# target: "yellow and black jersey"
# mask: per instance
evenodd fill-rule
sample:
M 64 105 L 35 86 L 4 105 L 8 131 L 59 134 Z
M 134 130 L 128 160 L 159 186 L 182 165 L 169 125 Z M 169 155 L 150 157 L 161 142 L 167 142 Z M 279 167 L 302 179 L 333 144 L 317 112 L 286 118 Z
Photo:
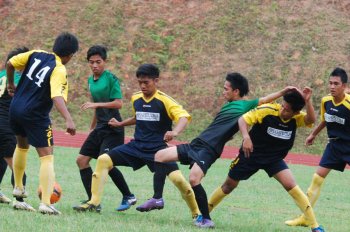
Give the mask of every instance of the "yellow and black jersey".
M 271 104 L 264 104 L 250 111 L 243 115 L 245 122 L 252 127 L 249 132 L 253 145 L 253 151 L 250 157 L 260 157 L 268 162 L 284 158 L 292 147 L 294 142 L 296 130 L 299 127 L 307 126 L 310 127 L 313 125 L 305 125 L 304 118 L 306 114 L 301 112 L 293 117 L 289 120 L 285 121 L 278 115 L 281 108 L 281 104 L 273 103 Z M 243 154 L 242 148 L 239 153 Z
M 337 138 L 346 141 L 350 141 L 350 95 L 346 94 L 344 99 L 339 103 L 335 104 L 332 96 L 326 96 L 322 98 L 321 103 L 321 120 L 326 122 L 327 132 L 329 138 Z
M 186 110 L 173 99 L 169 96 L 162 92 L 157 90 L 155 94 L 149 99 L 145 99 L 142 92 L 138 92 L 133 95 L 131 99 L 134 115 L 136 119 L 136 124 L 134 137 L 136 141 L 147 142 L 163 142 L 164 136 L 166 132 L 172 130 L 172 121 L 176 122 L 182 117 L 186 117 L 190 122 L 191 117 Z
M 19 116 L 23 119 L 33 120 L 45 118 L 47 119 L 53 104 L 52 98 L 59 96 L 62 96 L 67 102 L 68 86 L 65 66 L 62 63 L 60 58 L 55 54 L 40 50 L 33 50 L 28 52 L 17 55 L 13 57 L 9 60 L 16 70 L 23 70 L 22 75 L 20 79 L 13 98 L 10 109 L 10 114 Z

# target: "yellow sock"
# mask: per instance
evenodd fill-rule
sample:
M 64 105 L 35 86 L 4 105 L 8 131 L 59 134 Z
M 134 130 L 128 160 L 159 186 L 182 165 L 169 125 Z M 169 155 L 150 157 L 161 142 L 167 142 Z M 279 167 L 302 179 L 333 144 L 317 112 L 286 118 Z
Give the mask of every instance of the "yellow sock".
M 200 213 L 195 197 L 194 193 L 190 185 L 186 180 L 179 169 L 175 171 L 171 172 L 168 176 L 174 185 L 178 188 L 181 193 L 183 199 L 184 199 L 188 206 L 192 214 L 192 217 L 197 217 Z
M 42 195 L 41 202 L 45 204 L 50 205 L 50 201 L 51 195 L 53 191 L 54 181 L 55 183 L 54 163 L 54 159 L 53 155 L 48 155 L 46 156 L 40 157 L 40 162 L 41 162 L 39 174 L 39 183 L 42 190 Z
M 90 203 L 96 206 L 100 204 L 105 182 L 106 182 L 109 170 L 113 167 L 113 163 L 109 155 L 105 154 L 102 155 L 98 157 L 95 172 L 93 173 L 92 180 L 92 185 L 91 189 L 92 195 L 91 199 L 89 203 Z
M 324 178 L 315 173 L 314 173 L 312 181 L 310 186 L 307 191 L 307 195 L 312 206 L 313 208 L 315 204 L 319 197 L 322 185 L 324 181 Z
M 221 186 L 217 188 L 212 194 L 208 202 L 209 210 L 210 213 L 228 194 L 225 194 L 222 190 Z
M 311 205 L 307 197 L 302 191 L 299 186 L 296 186 L 288 192 L 292 197 L 297 205 L 301 210 L 305 216 L 306 219 L 309 223 L 311 227 L 311 228 L 315 228 L 319 226 L 317 222 Z
M 13 167 L 15 186 L 16 186 L 22 189 L 23 189 L 23 183 L 22 181 L 24 174 L 26 166 L 27 157 L 28 151 L 30 149 L 23 149 L 16 146 L 16 148 L 13 157 Z

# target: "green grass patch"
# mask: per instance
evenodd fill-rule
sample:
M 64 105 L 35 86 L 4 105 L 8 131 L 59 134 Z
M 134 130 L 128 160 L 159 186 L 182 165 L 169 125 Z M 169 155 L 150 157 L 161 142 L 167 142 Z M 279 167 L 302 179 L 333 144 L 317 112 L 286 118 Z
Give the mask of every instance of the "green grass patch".
M 119 231 L 195 231 L 189 211 L 176 188 L 167 180 L 164 192 L 165 206 L 164 210 L 145 213 L 137 212 L 134 207 L 127 211 L 121 213 L 114 210 L 119 204 L 122 196 L 109 178 L 104 191 L 102 202 L 103 209 L 101 214 L 91 213 L 75 213 L 71 207 L 87 197 L 81 183 L 78 169 L 75 163 L 75 159 L 78 153 L 79 149 L 58 147 L 54 149 L 56 178 L 63 190 L 63 197 L 57 204 L 57 208 L 63 212 L 62 216 L 49 216 L 38 213 L 15 211 L 8 205 L 0 204 L 0 212 L 1 218 L 0 231 L 12 231 L 16 228 L 27 231 Z M 262 231 L 287 231 L 294 232 L 309 231 L 309 228 L 295 228 L 285 226 L 283 222 L 299 214 L 299 210 L 291 198 L 276 180 L 268 178 L 264 172 L 260 171 L 249 180 L 241 182 L 240 186 L 219 205 L 212 213 L 212 218 L 216 224 L 216 231 L 237 231 L 241 232 Z M 349 220 L 350 196 L 348 192 L 347 181 L 350 177 L 349 170 L 344 173 L 331 172 L 326 181 L 316 208 L 316 212 L 319 222 L 324 225 L 328 232 L 347 231 L 350 225 Z M 152 196 L 152 175 L 146 168 L 133 172 L 130 168 L 120 167 L 129 184 L 131 191 L 137 195 L 138 205 Z M 30 195 L 27 201 L 38 209 L 39 201 L 36 192 L 38 185 L 39 160 L 34 149 L 31 149 L 28 157 L 27 172 L 28 176 L 27 187 Z M 208 195 L 223 182 L 226 177 L 230 160 L 218 160 L 209 171 L 203 183 Z M 315 167 L 296 165 L 290 165 L 295 177 L 301 187 L 305 192 L 309 185 Z M 8 170 L 1 186 L 2 192 L 10 197 L 12 190 L 10 183 L 10 173 Z M 188 170 L 187 166 L 181 166 L 184 176 L 188 177 Z M 91 161 L 92 167 L 95 168 L 95 161 Z

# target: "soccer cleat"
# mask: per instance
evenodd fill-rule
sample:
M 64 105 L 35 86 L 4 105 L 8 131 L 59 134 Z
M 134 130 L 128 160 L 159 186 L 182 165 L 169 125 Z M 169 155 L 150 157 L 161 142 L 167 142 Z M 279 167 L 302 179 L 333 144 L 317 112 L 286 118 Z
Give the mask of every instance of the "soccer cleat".
M 1 192 L 0 193 L 0 203 L 4 203 L 8 204 L 12 201 L 7 197 Z
M 32 206 L 27 203 L 23 201 L 18 201 L 14 200 L 13 203 L 13 208 L 17 210 L 25 210 L 34 212 L 36 211 Z
M 131 206 L 136 204 L 137 200 L 134 194 L 132 194 L 128 196 L 123 196 L 122 202 L 121 203 L 118 208 L 115 209 L 118 211 L 124 211 L 130 208 Z
M 214 222 L 211 220 L 209 219 L 205 219 L 205 218 L 199 223 L 195 224 L 197 227 L 202 228 L 214 228 L 215 226 Z
M 298 217 L 294 219 L 285 221 L 285 224 L 289 226 L 302 226 L 307 227 L 311 225 L 311 223 L 305 218 L 304 214 L 303 214 Z
M 55 205 L 47 205 L 44 203 L 40 203 L 39 208 L 39 210 L 38 211 L 43 214 L 56 215 L 60 215 L 61 213 L 61 212 L 57 210 L 54 206 Z
M 99 213 L 101 212 L 101 206 L 99 205 L 96 206 L 87 202 L 85 203 L 80 204 L 82 205 L 75 206 L 72 208 L 76 211 L 80 212 L 93 211 Z
M 312 232 L 325 232 L 324 228 L 322 226 L 318 226 L 320 227 L 314 228 L 310 231 Z
M 193 224 L 197 226 L 200 226 L 198 225 L 202 222 L 203 218 L 202 215 L 198 215 L 197 217 L 193 218 Z
M 159 210 L 164 208 L 164 201 L 161 197 L 160 199 L 151 198 L 141 205 L 135 209 L 141 212 L 145 212 L 150 211 L 156 209 L 158 209 Z
M 23 189 L 20 188 L 16 186 L 13 191 L 13 196 L 16 197 L 20 198 L 24 198 L 28 197 L 28 193 L 26 191 L 24 186 Z

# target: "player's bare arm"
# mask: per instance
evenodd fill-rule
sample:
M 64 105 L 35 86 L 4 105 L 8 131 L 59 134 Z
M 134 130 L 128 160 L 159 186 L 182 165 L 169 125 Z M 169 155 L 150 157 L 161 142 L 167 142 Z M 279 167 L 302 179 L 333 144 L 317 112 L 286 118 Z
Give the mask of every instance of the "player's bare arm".
M 75 135 L 76 131 L 75 125 L 69 112 L 67 108 L 63 97 L 59 96 L 52 98 L 54 104 L 56 108 L 60 113 L 65 120 L 66 122 L 66 132 L 67 132 L 72 135 Z
M 122 100 L 120 99 L 116 99 L 110 102 L 87 102 L 83 104 L 80 108 L 82 110 L 92 109 L 101 108 L 113 108 L 120 109 L 122 106 Z
M 297 88 L 293 86 L 288 86 L 283 89 L 277 92 L 272 93 L 264 97 L 259 98 L 259 103 L 258 103 L 259 105 L 271 102 L 277 99 L 278 98 L 282 97 L 283 95 L 289 91 L 293 90 L 297 90 Z
M 168 142 L 172 140 L 180 134 L 186 127 L 188 123 L 188 119 L 185 117 L 181 117 L 175 127 L 172 131 L 167 131 L 164 136 L 164 141 Z
M 316 121 L 316 117 L 315 113 L 314 108 L 311 101 L 312 91 L 312 89 L 308 87 L 305 87 L 302 92 L 302 96 L 304 97 L 305 102 L 305 106 L 307 114 L 304 119 L 305 124 L 308 125 L 312 124 L 313 123 Z
M 110 119 L 108 123 L 109 126 L 114 127 L 120 127 L 134 125 L 136 124 L 136 119 L 135 117 L 131 117 L 131 118 L 126 119 L 122 121 L 118 121 L 117 119 L 113 118 Z
M 253 152 L 253 144 L 249 135 L 248 129 L 249 131 L 249 126 L 245 121 L 243 117 L 240 117 L 238 121 L 239 127 L 240 130 L 243 138 L 242 149 L 245 155 L 245 157 L 249 158 L 250 157 L 250 153 Z
M 8 83 L 7 86 L 7 90 L 10 96 L 13 96 L 15 91 L 16 87 L 14 83 L 14 73 L 15 69 L 9 60 L 6 65 L 6 74 Z
M 314 141 L 314 140 L 316 137 L 320 132 L 321 131 L 326 127 L 326 123 L 327 122 L 323 121 L 322 122 L 321 121 L 317 127 L 315 127 L 315 128 L 311 133 L 306 139 L 305 141 L 305 145 L 312 145 Z

